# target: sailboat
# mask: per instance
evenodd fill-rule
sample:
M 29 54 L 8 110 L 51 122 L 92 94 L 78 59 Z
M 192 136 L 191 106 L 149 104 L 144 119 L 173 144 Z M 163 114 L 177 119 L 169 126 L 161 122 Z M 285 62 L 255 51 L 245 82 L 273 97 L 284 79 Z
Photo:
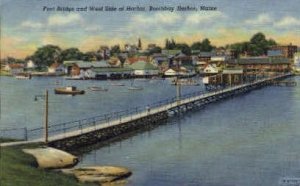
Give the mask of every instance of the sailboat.
M 131 84 L 132 85 L 128 87 L 128 90 L 143 90 L 143 87 L 139 86 L 134 86 L 134 81 L 132 81 Z

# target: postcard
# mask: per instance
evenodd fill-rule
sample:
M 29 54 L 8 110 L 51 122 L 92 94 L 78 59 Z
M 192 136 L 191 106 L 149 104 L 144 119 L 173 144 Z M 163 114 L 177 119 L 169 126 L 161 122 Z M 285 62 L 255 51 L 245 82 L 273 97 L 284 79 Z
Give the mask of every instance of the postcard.
M 271 1 L 251 0 L 122 0 L 0 0 L 0 57 L 1 61 L 0 84 L 0 186 L 35 185 L 39 186 L 74 185 L 149 185 L 164 186 L 168 185 L 231 186 L 300 186 L 300 125 L 300 91 L 299 87 L 300 61 L 300 27 L 299 0 Z

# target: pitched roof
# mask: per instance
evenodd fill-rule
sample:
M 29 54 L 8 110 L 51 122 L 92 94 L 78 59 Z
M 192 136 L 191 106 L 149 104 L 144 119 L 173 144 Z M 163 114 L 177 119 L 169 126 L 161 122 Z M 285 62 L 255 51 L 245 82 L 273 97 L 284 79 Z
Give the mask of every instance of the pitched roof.
M 24 64 L 20 64 L 16 63 L 17 64 L 10 64 L 8 65 L 11 69 L 24 68 Z
M 155 70 L 159 69 L 152 64 L 148 62 L 142 61 L 137 61 L 137 62 L 131 65 L 130 64 L 130 68 L 134 69 L 135 70 Z
M 111 67 L 111 66 L 107 61 L 103 60 L 101 61 L 90 62 L 84 61 L 68 61 L 64 62 L 65 66 L 69 66 L 70 64 L 74 65 L 75 64 L 80 68 L 107 68 Z
M 290 64 L 290 62 L 288 58 L 280 57 L 282 58 L 277 58 L 261 57 L 250 57 L 246 58 L 241 58 L 237 60 L 237 63 L 240 64 Z
M 143 61 L 148 62 L 148 57 L 146 56 L 141 56 L 137 57 L 132 57 L 127 59 L 127 63 L 130 65 L 139 61 Z

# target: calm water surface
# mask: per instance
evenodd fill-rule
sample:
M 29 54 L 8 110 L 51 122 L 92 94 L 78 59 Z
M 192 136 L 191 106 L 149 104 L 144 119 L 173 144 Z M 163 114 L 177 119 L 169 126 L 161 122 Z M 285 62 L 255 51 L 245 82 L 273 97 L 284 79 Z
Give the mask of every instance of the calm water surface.
M 127 139 L 110 144 L 101 148 L 93 147 L 94 149 L 82 155 L 82 159 L 79 166 L 92 165 L 115 165 L 126 166 L 132 170 L 133 174 L 128 181 L 128 185 L 192 185 L 215 186 L 274 186 L 279 185 L 279 180 L 286 177 L 300 177 L 300 98 L 300 87 L 267 87 L 236 98 L 209 105 L 205 109 L 187 113 L 183 118 L 172 118 L 166 124 L 147 132 L 140 133 Z M 299 85 L 300 79 L 296 77 Z
M 284 177 L 300 177 L 300 86 L 296 87 L 268 87 L 237 97 L 206 106 L 204 109 L 187 113 L 181 118 L 171 118 L 167 123 L 149 131 L 138 133 L 127 138 L 101 147 L 94 146 L 84 149 L 79 166 L 94 165 L 110 165 L 125 166 L 132 170 L 133 174 L 128 180 L 128 185 L 189 185 L 212 186 L 274 186 L 279 185 L 279 180 Z M 107 93 L 88 92 L 83 96 L 58 96 L 53 94 L 53 88 L 57 85 L 52 85 L 56 80 L 53 78 L 40 78 L 29 81 L 17 81 L 11 78 L 1 78 L 1 127 L 15 125 L 40 126 L 42 122 L 43 102 L 33 102 L 33 95 L 42 93 L 46 87 L 51 91 L 50 100 L 51 121 L 56 122 L 86 116 L 91 116 L 130 106 L 143 105 L 175 95 L 175 88 L 164 81 L 154 82 L 137 82 L 144 86 L 144 91 L 136 92 L 130 92 L 124 87 L 111 87 Z M 96 84 L 104 85 L 109 83 L 104 81 L 75 81 L 76 87 L 83 88 Z M 186 87 L 185 92 L 191 92 L 202 89 L 202 87 Z M 300 77 L 294 78 L 300 85 Z M 123 82 L 129 84 L 129 80 Z

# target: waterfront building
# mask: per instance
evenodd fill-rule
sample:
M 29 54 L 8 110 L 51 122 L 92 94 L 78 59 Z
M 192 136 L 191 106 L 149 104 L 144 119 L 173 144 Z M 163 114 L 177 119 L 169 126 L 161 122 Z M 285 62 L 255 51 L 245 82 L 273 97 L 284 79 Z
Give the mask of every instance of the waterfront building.
M 138 61 L 128 66 L 129 68 L 133 69 L 133 72 L 135 76 L 139 76 L 146 77 L 155 76 L 159 74 L 159 70 L 158 67 L 155 66 L 149 62 L 143 61 Z
M 169 77 L 176 76 L 180 75 L 178 76 L 183 76 L 190 77 L 195 75 L 196 74 L 194 68 L 190 68 L 189 66 L 182 66 L 178 67 L 172 67 L 168 69 L 164 72 L 164 76 Z
M 16 64 L 6 64 L 4 67 L 4 71 L 5 71 L 13 75 L 24 72 L 24 64 L 14 63 Z
M 48 73 L 51 74 L 56 75 L 60 75 L 64 74 L 65 70 L 64 65 L 56 62 L 49 66 L 48 68 Z
M 278 50 L 282 51 L 283 56 L 290 59 L 293 59 L 294 55 L 297 51 L 297 46 L 295 45 L 289 44 L 291 45 L 281 45 L 273 46 L 272 45 L 271 50 Z
M 268 50 L 267 52 L 267 56 L 270 57 L 275 57 L 273 58 L 280 57 L 284 57 L 282 50 Z
M 298 52 L 294 54 L 294 67 L 296 71 L 300 71 L 300 52 Z
M 278 73 L 289 72 L 291 69 L 291 63 L 289 59 L 284 57 L 273 58 L 264 56 L 262 57 L 245 57 L 235 60 L 228 61 L 227 65 L 232 66 L 239 66 L 243 68 L 245 75 L 256 75 L 273 74 Z
M 79 77 L 87 79 L 114 79 L 129 78 L 133 76 L 133 70 L 128 68 L 123 68 L 119 66 L 114 66 L 109 63 L 112 63 L 105 60 L 101 60 L 103 61 L 90 62 L 84 61 L 65 61 L 64 64 L 68 69 L 68 74 L 74 77 Z

